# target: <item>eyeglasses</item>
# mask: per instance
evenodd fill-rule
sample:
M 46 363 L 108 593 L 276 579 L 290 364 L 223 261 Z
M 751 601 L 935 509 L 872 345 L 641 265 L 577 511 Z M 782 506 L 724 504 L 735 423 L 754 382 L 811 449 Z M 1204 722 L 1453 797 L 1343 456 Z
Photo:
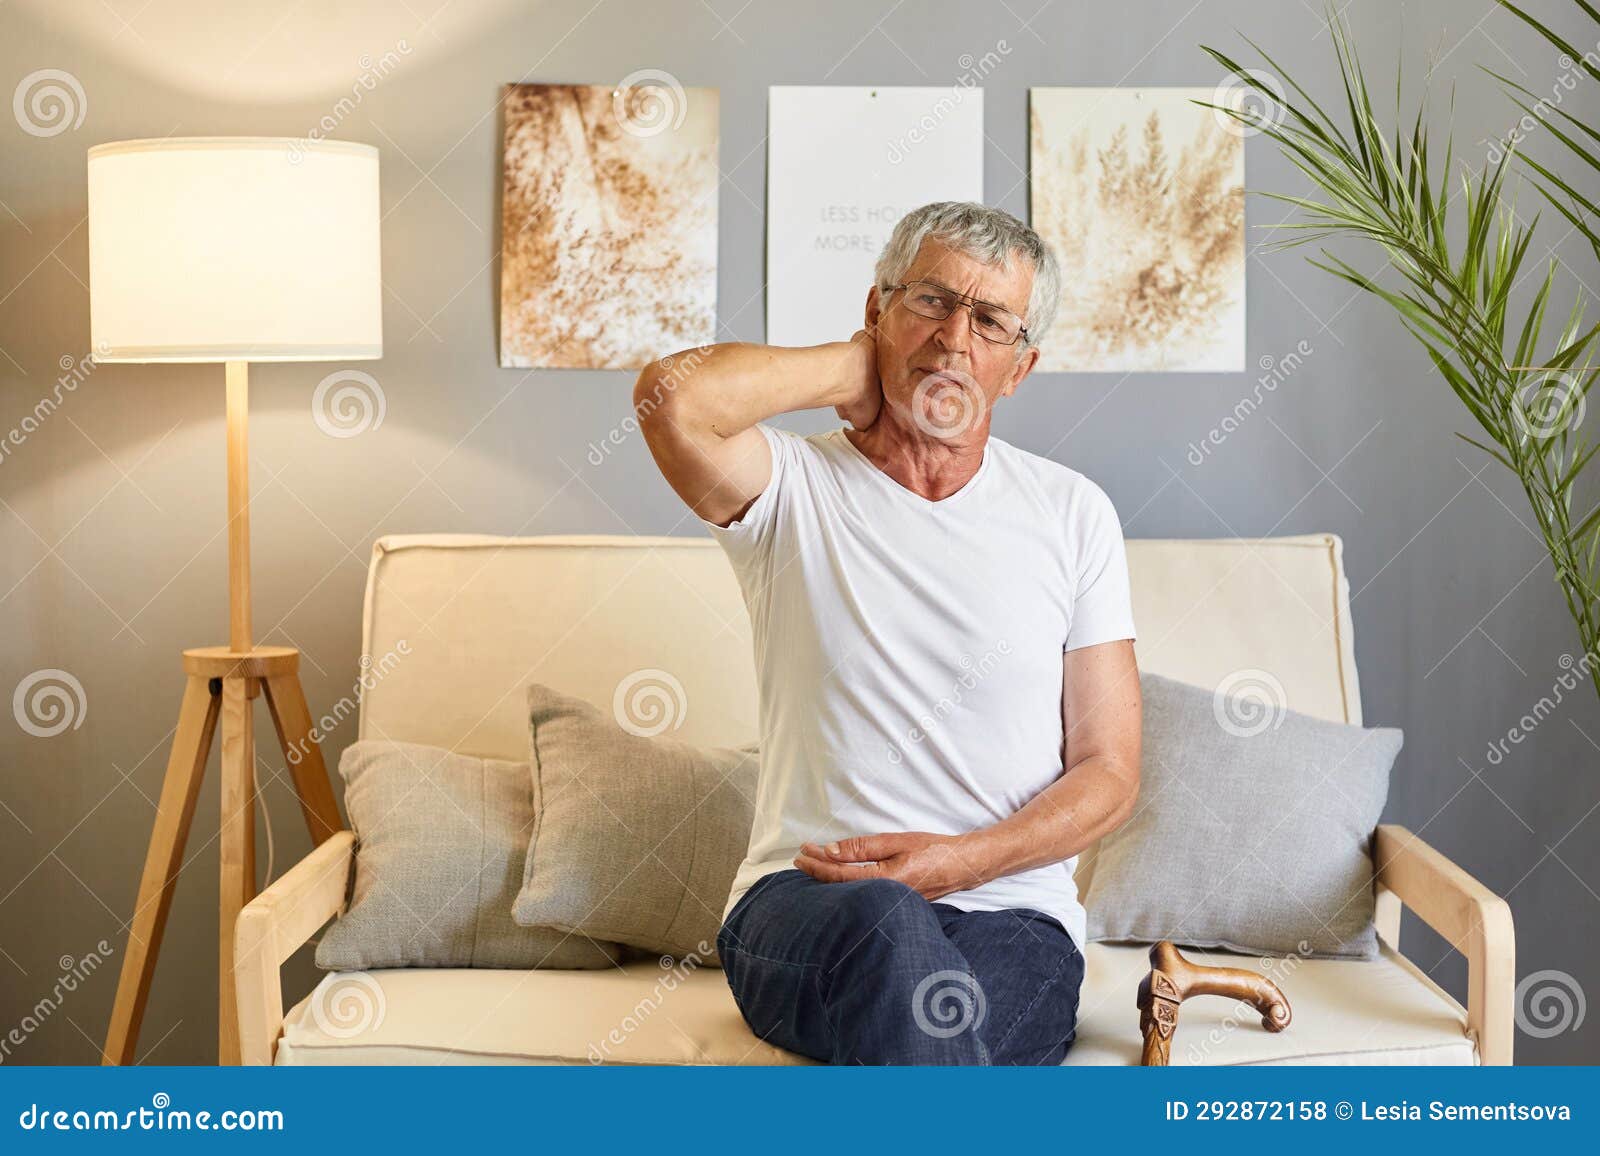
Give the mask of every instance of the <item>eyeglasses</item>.
M 975 334 L 997 345 L 1011 346 L 1020 338 L 1026 339 L 1027 331 L 1022 318 L 1003 307 L 977 300 L 931 281 L 919 280 L 885 288 L 890 293 L 903 289 L 907 291 L 904 300 L 906 307 L 916 314 L 934 320 L 944 320 L 958 307 L 965 305 L 970 309 L 969 324 Z

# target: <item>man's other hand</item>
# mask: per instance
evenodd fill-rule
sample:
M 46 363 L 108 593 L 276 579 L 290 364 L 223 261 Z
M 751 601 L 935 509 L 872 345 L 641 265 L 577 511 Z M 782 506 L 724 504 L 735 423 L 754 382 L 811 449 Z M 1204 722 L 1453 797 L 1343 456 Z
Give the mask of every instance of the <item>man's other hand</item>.
M 924 832 L 894 832 L 847 838 L 824 845 L 804 843 L 793 865 L 823 882 L 839 882 L 863 878 L 892 878 L 907 884 L 931 901 L 954 892 L 969 889 L 986 881 L 975 856 L 967 853 L 962 837 Z

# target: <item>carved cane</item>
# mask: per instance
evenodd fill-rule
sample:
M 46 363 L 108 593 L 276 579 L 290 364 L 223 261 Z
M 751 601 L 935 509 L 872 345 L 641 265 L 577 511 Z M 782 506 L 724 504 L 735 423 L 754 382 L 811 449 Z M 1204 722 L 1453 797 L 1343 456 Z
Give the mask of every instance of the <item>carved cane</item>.
M 1262 1016 L 1262 1025 L 1268 1032 L 1279 1032 L 1289 1026 L 1293 1013 L 1281 988 L 1265 976 L 1239 968 L 1199 965 L 1184 958 L 1170 941 L 1159 941 L 1148 951 L 1152 969 L 1139 986 L 1137 998 L 1143 1042 L 1141 1066 L 1167 1066 L 1171 1043 L 1177 1025 L 1179 1005 L 1190 996 L 1212 994 L 1230 997 L 1251 1004 Z

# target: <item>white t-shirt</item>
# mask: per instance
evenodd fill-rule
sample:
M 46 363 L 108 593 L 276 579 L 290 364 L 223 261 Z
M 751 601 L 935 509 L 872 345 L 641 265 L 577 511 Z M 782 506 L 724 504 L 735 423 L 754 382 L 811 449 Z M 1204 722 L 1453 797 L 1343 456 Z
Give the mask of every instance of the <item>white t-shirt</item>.
M 802 843 L 904 830 L 959 834 L 992 825 L 1013 814 L 1063 774 L 1063 652 L 1135 635 L 1122 530 L 1112 502 L 1095 482 L 1067 467 L 990 436 L 978 471 L 958 492 L 930 502 L 893 480 L 850 442 L 842 429 L 805 437 L 761 423 L 772 452 L 772 480 L 741 519 L 724 528 L 701 518 L 733 563 L 751 619 L 759 688 L 760 772 L 751 839 L 723 914 L 765 874 L 791 868 Z M 1058 919 L 1082 950 L 1087 924 L 1073 878 L 1075 856 L 938 899 L 966 911 L 1033 907 Z

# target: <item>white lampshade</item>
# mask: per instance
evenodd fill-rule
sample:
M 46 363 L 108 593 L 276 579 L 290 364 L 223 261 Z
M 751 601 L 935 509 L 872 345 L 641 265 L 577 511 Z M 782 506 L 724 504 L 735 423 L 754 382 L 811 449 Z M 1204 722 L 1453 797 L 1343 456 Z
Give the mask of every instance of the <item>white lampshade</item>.
M 362 143 L 282 138 L 201 137 L 134 140 L 99 145 L 87 151 L 92 345 L 97 361 L 146 362 L 290 361 L 375 359 L 382 356 L 379 178 L 378 151 Z

